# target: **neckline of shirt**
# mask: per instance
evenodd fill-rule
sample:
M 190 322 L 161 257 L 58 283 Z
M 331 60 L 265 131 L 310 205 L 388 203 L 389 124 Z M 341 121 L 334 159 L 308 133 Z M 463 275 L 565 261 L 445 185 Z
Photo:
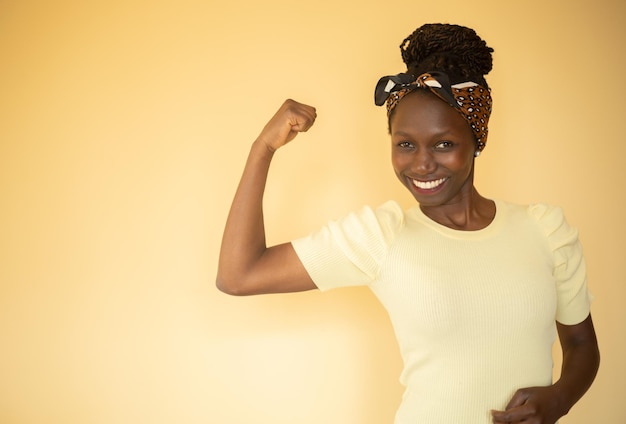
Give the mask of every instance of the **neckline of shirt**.
M 491 236 L 498 231 L 505 213 L 505 209 L 504 205 L 500 200 L 492 199 L 494 201 L 496 209 L 495 215 L 492 221 L 484 228 L 477 230 L 461 230 L 450 228 L 435 221 L 423 213 L 423 211 L 417 206 L 410 210 L 419 221 L 440 233 L 450 237 L 461 239 L 479 239 Z

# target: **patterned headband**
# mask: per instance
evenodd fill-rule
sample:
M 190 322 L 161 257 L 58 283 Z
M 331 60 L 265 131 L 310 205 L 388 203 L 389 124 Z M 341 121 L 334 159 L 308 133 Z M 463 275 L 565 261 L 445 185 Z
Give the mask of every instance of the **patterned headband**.
M 456 109 L 462 116 L 466 118 L 475 136 L 478 150 L 480 151 L 485 147 L 488 130 L 488 122 L 492 109 L 492 99 L 490 95 L 490 90 L 474 82 L 467 82 L 451 85 L 447 75 L 441 72 L 427 72 L 415 78 L 412 74 L 402 73 L 392 76 L 386 76 L 380 79 L 375 90 L 375 104 L 381 106 L 386 103 L 388 117 L 393 110 L 405 95 L 419 88 L 428 89 L 433 93 Z

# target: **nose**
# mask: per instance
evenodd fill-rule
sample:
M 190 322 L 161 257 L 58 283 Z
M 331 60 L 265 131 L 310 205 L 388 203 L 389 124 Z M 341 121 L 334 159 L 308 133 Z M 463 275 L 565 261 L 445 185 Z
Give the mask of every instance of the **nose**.
M 429 150 L 425 149 L 419 149 L 415 154 L 414 159 L 412 165 L 412 171 L 418 175 L 426 176 L 433 173 L 437 169 L 437 164 L 433 155 Z

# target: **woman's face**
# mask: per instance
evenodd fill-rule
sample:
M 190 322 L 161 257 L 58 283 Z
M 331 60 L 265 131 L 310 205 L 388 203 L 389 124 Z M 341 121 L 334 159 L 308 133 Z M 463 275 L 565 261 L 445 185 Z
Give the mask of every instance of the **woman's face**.
M 397 177 L 409 190 L 422 207 L 427 207 L 457 204 L 468 199 L 473 190 L 474 153 L 476 149 L 475 140 L 471 130 L 463 117 L 449 105 L 428 91 L 418 89 L 404 97 L 395 108 L 390 124 L 392 147 L 392 164 Z

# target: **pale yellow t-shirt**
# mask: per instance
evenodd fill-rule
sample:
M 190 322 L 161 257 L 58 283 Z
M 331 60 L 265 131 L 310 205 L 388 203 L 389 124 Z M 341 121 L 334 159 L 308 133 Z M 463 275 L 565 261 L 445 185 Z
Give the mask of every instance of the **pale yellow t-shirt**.
M 315 283 L 322 290 L 347 286 L 368 285 L 389 313 L 404 361 L 404 368 L 400 379 L 406 389 L 395 419 L 396 424 L 492 423 L 490 409 L 503 410 L 513 394 L 518 388 L 551 385 L 553 364 L 551 350 L 556 337 L 555 319 L 568 326 L 582 322 L 590 313 L 590 301 L 586 281 L 586 268 L 577 232 L 566 223 L 561 209 L 545 205 L 520 206 L 496 200 L 496 216 L 490 225 L 479 231 L 458 231 L 443 226 L 426 217 L 418 207 L 405 211 L 395 202 L 388 202 L 375 209 L 365 208 L 292 243 L 300 259 Z

